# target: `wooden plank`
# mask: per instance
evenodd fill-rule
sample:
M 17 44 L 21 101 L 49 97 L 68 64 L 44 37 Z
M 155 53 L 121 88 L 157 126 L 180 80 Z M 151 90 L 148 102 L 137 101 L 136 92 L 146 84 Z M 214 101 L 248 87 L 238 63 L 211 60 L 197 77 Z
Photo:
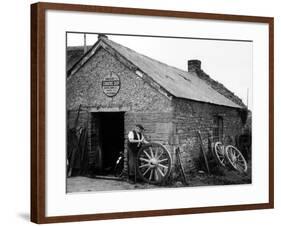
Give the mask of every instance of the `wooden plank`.
M 210 173 L 209 166 L 207 158 L 203 144 L 202 140 L 201 133 L 200 131 L 197 131 L 197 135 L 198 135 L 201 146 L 201 151 L 202 151 L 205 163 L 208 173 L 209 175 Z
M 187 185 L 188 185 L 188 182 L 186 176 L 184 172 L 184 170 L 181 158 L 180 152 L 180 148 L 178 146 L 175 151 L 176 151 L 176 155 L 180 166 L 180 170 L 182 175 L 184 184 Z

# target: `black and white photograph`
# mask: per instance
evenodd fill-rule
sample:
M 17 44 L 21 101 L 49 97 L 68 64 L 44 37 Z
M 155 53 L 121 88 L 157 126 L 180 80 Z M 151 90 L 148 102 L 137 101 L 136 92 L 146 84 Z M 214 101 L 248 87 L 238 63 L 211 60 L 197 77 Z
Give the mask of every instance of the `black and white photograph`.
M 145 189 L 165 189 L 185 187 L 247 185 L 252 183 L 252 155 L 256 150 L 252 150 L 253 68 L 253 42 L 249 40 L 219 39 L 211 38 L 158 36 L 85 32 L 66 32 L 66 185 L 66 193 Z

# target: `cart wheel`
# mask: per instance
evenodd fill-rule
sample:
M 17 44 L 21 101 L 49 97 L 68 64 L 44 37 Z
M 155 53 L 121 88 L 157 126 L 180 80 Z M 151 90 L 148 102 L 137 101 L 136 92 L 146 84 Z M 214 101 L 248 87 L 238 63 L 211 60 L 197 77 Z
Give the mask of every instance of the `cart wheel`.
M 221 166 L 225 167 L 226 165 L 225 150 L 224 145 L 220 142 L 216 142 L 214 146 L 214 154 L 216 159 L 219 163 Z
M 228 161 L 232 167 L 234 169 L 241 173 L 246 173 L 248 168 L 247 165 L 247 163 L 241 152 L 235 147 L 231 145 L 227 145 L 229 146 L 226 146 L 225 154 Z
M 159 184 L 166 180 L 170 173 L 171 169 L 171 157 L 169 151 L 162 145 L 158 143 L 148 143 L 150 144 L 143 145 L 139 151 L 138 153 L 137 160 L 137 167 L 138 173 L 142 180 L 151 184 Z

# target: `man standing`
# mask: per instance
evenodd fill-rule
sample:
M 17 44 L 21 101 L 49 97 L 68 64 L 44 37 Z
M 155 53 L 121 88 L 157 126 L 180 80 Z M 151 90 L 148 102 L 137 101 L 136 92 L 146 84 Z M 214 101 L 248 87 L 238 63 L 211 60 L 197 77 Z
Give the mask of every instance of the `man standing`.
M 134 177 L 134 182 L 136 182 L 136 159 L 138 151 L 141 147 L 142 143 L 148 143 L 145 139 L 143 135 L 143 133 L 144 129 L 142 125 L 138 124 L 136 124 L 134 130 L 130 131 L 128 134 L 128 147 L 129 161 L 128 159 L 129 167 L 129 177 Z

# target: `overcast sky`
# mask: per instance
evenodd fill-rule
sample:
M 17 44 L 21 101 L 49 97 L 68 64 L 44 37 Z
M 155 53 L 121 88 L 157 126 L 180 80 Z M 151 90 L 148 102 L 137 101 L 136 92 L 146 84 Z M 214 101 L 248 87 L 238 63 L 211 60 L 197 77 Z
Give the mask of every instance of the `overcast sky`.
M 187 70 L 187 61 L 191 59 L 199 59 L 202 63 L 201 68 L 213 79 L 220 82 L 236 95 L 242 99 L 245 104 L 247 104 L 247 89 L 249 90 L 248 99 L 248 105 L 249 109 L 252 109 L 252 65 L 252 42 L 231 41 L 213 40 L 188 39 L 176 38 L 135 37 L 133 36 L 108 35 L 108 38 L 114 41 L 150 57 L 175 67 L 185 70 Z M 67 33 L 67 46 L 82 46 L 84 43 L 84 34 L 79 34 Z M 93 45 L 97 40 L 97 35 L 93 34 L 87 34 L 86 39 L 87 45 Z

